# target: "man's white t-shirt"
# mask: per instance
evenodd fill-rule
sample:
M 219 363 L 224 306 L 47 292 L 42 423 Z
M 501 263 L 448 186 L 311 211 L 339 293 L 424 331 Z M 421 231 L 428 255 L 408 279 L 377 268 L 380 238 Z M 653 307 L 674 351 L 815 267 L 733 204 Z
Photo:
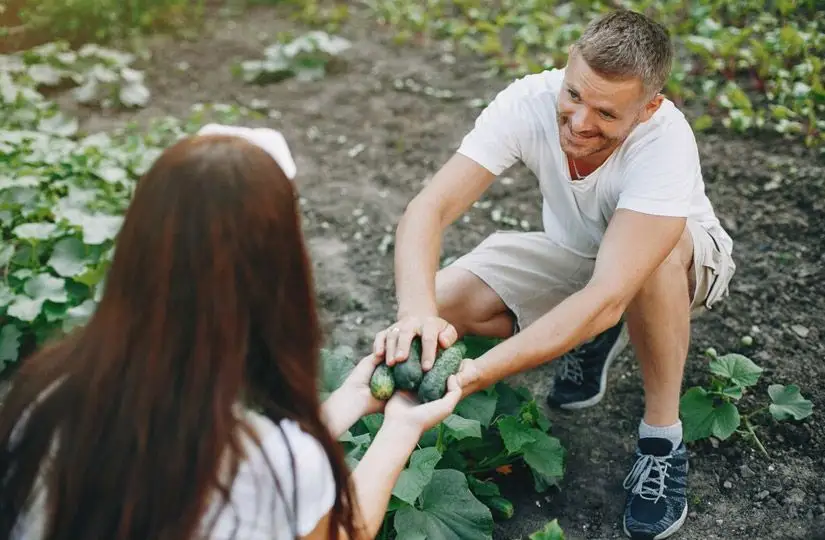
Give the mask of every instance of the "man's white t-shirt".
M 665 100 L 650 120 L 637 126 L 619 148 L 595 171 L 582 180 L 572 180 L 565 155 L 560 146 L 557 119 L 557 105 L 563 82 L 564 69 L 555 69 L 521 77 L 500 92 L 478 117 L 472 130 L 463 139 L 457 152 L 480 164 L 494 174 L 499 175 L 520 160 L 537 176 L 543 200 L 542 218 L 545 234 L 554 242 L 581 256 L 595 258 L 603 235 L 615 210 L 623 208 L 654 215 L 688 217 L 709 229 L 729 253 L 732 248 L 732 240 L 723 229 L 705 192 L 697 145 L 689 122 L 670 100 Z
M 260 447 L 245 433 L 242 440 L 247 459 L 241 462 L 226 505 L 216 492 L 201 521 L 201 538 L 212 540 L 226 540 L 232 538 L 247 540 L 265 540 L 294 538 L 290 522 L 294 519 L 298 534 L 305 537 L 332 508 L 335 501 L 335 485 L 330 464 L 320 443 L 291 420 L 279 421 L 280 430 L 270 419 L 251 411 L 246 411 L 246 420 L 255 431 L 261 443 Z M 36 495 L 30 507 L 20 517 L 10 537 L 14 540 L 37 540 L 43 537 L 45 501 L 46 493 L 41 482 L 36 489 Z M 297 479 L 296 497 L 293 498 L 294 479 Z M 294 459 L 294 475 L 290 451 Z M 273 478 L 273 470 L 281 489 Z M 297 501 L 297 515 L 295 515 L 295 501 Z

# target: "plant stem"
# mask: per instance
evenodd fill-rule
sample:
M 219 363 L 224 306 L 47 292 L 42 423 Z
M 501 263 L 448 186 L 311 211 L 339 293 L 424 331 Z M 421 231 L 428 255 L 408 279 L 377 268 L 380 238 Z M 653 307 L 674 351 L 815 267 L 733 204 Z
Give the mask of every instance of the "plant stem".
M 768 406 L 764 406 L 751 412 L 744 416 L 744 419 L 749 419 L 757 415 L 758 414 L 768 410 Z
M 770 459 L 770 457 L 767 451 L 759 439 L 754 430 L 752 425 L 749 420 L 749 415 L 743 418 L 745 426 L 747 430 L 753 438 L 756 443 L 758 447 L 767 458 Z
M 444 444 L 443 440 L 444 428 L 444 423 L 439 424 L 436 444 L 436 448 L 442 455 L 444 452 Z

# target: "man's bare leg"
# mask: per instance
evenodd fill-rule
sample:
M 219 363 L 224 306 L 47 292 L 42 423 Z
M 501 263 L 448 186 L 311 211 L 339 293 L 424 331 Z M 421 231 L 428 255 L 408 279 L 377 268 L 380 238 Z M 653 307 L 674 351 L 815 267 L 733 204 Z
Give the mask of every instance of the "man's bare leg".
M 686 228 L 676 248 L 660 267 L 648 279 L 629 306 L 626 315 L 631 342 L 640 364 L 645 394 L 645 422 L 652 426 L 671 426 L 679 420 L 679 403 L 684 367 L 688 351 L 690 336 L 690 308 L 692 292 L 694 288 L 693 269 L 693 244 L 691 235 Z
M 514 319 L 512 313 L 496 292 L 482 280 L 473 273 L 459 267 L 448 267 L 438 271 L 436 277 L 436 298 L 440 316 L 451 323 L 455 327 L 459 337 L 468 334 L 497 338 L 507 338 L 513 335 Z
M 679 404 L 684 367 L 687 355 L 690 335 L 690 304 L 694 288 L 693 269 L 693 240 L 687 226 L 679 242 L 668 258 L 657 268 L 637 294 L 626 311 L 630 339 L 641 367 L 645 396 L 645 415 L 639 427 L 636 460 L 625 479 L 626 501 L 623 522 L 625 533 L 630 537 L 667 538 L 681 527 L 687 515 L 687 499 L 688 457 L 682 438 L 682 427 L 679 418 Z

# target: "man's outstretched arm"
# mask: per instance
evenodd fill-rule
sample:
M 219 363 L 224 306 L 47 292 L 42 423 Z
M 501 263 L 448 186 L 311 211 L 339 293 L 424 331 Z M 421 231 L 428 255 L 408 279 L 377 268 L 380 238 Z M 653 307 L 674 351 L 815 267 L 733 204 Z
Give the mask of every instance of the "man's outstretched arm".
M 495 347 L 474 361 L 465 363 L 458 379 L 465 395 L 475 392 L 509 376 L 538 366 L 560 356 L 577 345 L 617 324 L 628 305 L 645 282 L 677 245 L 686 224 L 685 217 L 661 217 L 619 208 L 609 224 L 599 250 L 593 275 L 587 285 L 513 337 Z
M 408 205 L 399 222 L 396 234 L 395 261 L 395 279 L 398 302 L 398 335 L 391 335 L 386 329 L 376 336 L 373 352 L 378 356 L 385 358 L 390 365 L 407 356 L 413 338 L 420 334 L 422 341 L 422 361 L 425 366 L 431 365 L 435 358 L 437 346 L 448 347 L 458 337 L 451 325 L 439 317 L 435 293 L 435 281 L 444 230 L 476 202 L 497 176 L 471 159 L 456 152 L 439 170 L 422 190 Z

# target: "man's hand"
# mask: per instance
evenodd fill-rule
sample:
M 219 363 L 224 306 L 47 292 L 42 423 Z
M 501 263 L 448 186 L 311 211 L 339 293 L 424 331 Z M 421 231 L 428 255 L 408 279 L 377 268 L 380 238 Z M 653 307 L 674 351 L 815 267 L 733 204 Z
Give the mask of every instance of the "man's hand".
M 436 353 L 439 347 L 443 349 L 452 345 L 458 339 L 457 331 L 448 321 L 436 316 L 416 317 L 404 317 L 393 325 L 377 334 L 374 343 L 374 353 L 376 357 L 384 358 L 387 364 L 391 366 L 406 359 L 409 353 L 412 340 L 417 336 L 421 336 L 422 352 L 422 367 L 424 371 L 429 370 L 434 363 Z
M 408 205 L 399 222 L 396 234 L 395 261 L 395 280 L 398 303 L 397 323 L 376 336 L 373 351 L 378 356 L 385 357 L 389 365 L 406 358 L 414 335 L 422 336 L 422 367 L 426 370 L 433 366 L 437 345 L 450 346 L 457 338 L 456 328 L 438 316 L 439 311 L 435 294 L 435 277 L 438 269 L 442 235 L 445 229 L 472 206 L 495 179 L 495 175 L 468 157 L 457 152 L 443 165 L 421 191 Z

